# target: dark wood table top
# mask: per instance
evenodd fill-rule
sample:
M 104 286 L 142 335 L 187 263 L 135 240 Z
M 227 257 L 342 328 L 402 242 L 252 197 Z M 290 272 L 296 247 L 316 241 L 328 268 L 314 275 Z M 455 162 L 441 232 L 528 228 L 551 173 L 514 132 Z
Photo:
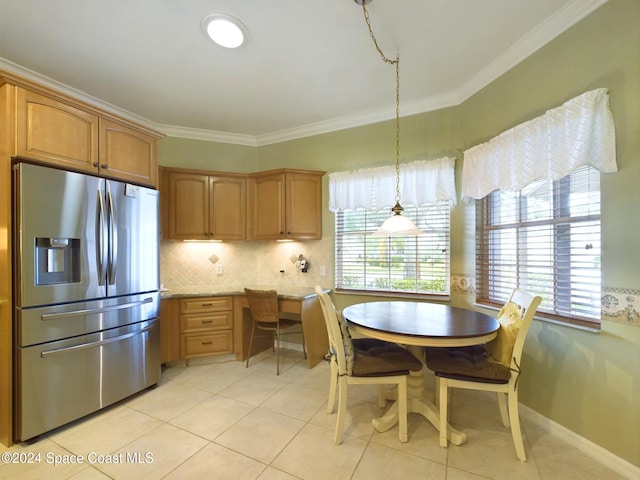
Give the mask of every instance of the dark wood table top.
M 494 317 L 478 312 L 448 305 L 410 301 L 387 301 L 355 304 L 345 308 L 342 313 L 354 329 L 366 335 L 385 340 L 413 345 L 432 346 L 464 346 L 485 343 L 495 338 L 500 324 Z

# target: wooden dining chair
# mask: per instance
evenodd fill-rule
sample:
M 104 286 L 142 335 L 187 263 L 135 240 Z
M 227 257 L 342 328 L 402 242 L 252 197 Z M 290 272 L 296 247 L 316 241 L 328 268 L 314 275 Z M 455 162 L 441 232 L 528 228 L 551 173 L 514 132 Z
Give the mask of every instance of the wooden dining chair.
M 440 446 L 447 447 L 448 388 L 458 388 L 496 392 L 502 421 L 505 427 L 510 427 L 517 456 L 521 461 L 526 461 L 521 432 L 518 409 L 518 379 L 521 372 L 521 360 L 524 342 L 533 318 L 541 300 L 541 296 L 534 296 L 522 290 L 514 289 L 510 297 L 498 314 L 500 325 L 497 337 L 485 346 L 454 348 L 425 348 L 425 356 L 427 367 L 435 373 L 439 380 Z
M 250 313 L 253 321 L 246 363 L 246 368 L 248 368 L 251 355 L 252 344 L 257 330 L 267 331 L 275 339 L 276 361 L 276 367 L 277 375 L 279 375 L 280 357 L 280 339 L 282 335 L 293 334 L 302 334 L 302 340 L 303 354 L 306 359 L 306 354 L 304 334 L 301 321 L 297 319 L 293 319 L 281 318 L 278 305 L 278 295 L 276 290 L 259 290 L 244 288 L 249 307 Z
M 347 388 L 349 384 L 398 385 L 399 438 L 401 442 L 408 442 L 407 425 L 407 377 L 411 371 L 421 371 L 422 363 L 407 350 L 393 343 L 376 340 L 369 342 L 359 342 L 360 348 L 355 349 L 345 320 L 335 307 L 329 296 L 318 285 L 314 289 L 318 295 L 325 320 L 328 334 L 332 368 L 329 404 L 331 407 L 335 400 L 335 384 L 338 391 L 338 410 L 334 440 L 335 444 L 341 443 L 344 430 L 347 402 Z M 379 393 L 378 398 L 379 403 L 381 398 Z

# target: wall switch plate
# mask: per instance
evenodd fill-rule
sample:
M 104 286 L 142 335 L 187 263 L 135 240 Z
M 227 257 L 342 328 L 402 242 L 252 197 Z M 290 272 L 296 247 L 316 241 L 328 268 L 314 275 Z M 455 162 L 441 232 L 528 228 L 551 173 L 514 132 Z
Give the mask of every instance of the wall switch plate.
M 218 275 L 222 275 L 223 273 L 223 266 L 222 264 L 218 264 L 217 266 L 216 264 L 216 274 Z
M 319 268 L 319 275 L 322 276 L 326 276 L 326 266 L 322 265 Z
M 285 266 L 283 265 L 282 264 L 279 268 L 279 272 L 282 274 L 284 274 L 286 270 L 285 271 Z

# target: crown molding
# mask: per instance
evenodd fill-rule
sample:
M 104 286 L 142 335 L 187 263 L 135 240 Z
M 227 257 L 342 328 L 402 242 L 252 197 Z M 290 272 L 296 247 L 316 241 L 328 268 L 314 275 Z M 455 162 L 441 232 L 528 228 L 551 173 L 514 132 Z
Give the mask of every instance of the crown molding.
M 528 32 L 501 55 L 487 65 L 466 83 L 456 90 L 457 96 L 463 102 L 540 49 L 601 6 L 610 0 L 573 0 L 544 22 Z
M 158 125 L 150 120 L 116 106 L 62 83 L 19 65 L 4 58 L 0 57 L 0 70 L 4 70 L 30 81 L 59 92 L 67 96 L 109 113 L 150 129 L 150 130 L 161 131 Z
M 347 116 L 260 135 L 248 135 L 169 125 L 159 124 L 42 75 L 0 57 L 0 68 L 64 93 L 79 100 L 118 116 L 162 133 L 168 136 L 257 147 L 381 122 L 395 118 L 392 109 Z M 598 8 L 610 0 L 573 0 L 546 21 L 527 33 L 505 52 L 490 63 L 467 82 L 455 89 L 438 96 L 426 98 L 402 105 L 402 117 L 459 105 Z

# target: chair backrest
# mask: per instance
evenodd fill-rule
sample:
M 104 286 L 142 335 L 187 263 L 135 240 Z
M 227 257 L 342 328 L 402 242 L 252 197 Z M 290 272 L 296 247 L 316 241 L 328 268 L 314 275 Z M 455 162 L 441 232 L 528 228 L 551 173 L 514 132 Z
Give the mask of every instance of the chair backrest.
M 515 288 L 507 302 L 511 302 L 517 305 L 521 319 L 522 319 L 518 333 L 516 337 L 511 358 L 511 369 L 519 369 L 521 358 L 526 337 L 533 318 L 542 300 L 540 296 L 535 296 L 525 291 Z
M 279 319 L 278 302 L 278 295 L 276 290 L 257 290 L 245 288 L 244 290 L 247 298 L 252 318 L 257 322 L 270 323 L 278 323 Z
M 337 311 L 328 294 L 322 290 L 321 286 L 316 286 L 315 290 L 318 295 L 326 326 L 328 335 L 329 345 L 332 353 L 335 357 L 337 362 L 339 375 L 344 375 L 347 371 L 345 349 Z

